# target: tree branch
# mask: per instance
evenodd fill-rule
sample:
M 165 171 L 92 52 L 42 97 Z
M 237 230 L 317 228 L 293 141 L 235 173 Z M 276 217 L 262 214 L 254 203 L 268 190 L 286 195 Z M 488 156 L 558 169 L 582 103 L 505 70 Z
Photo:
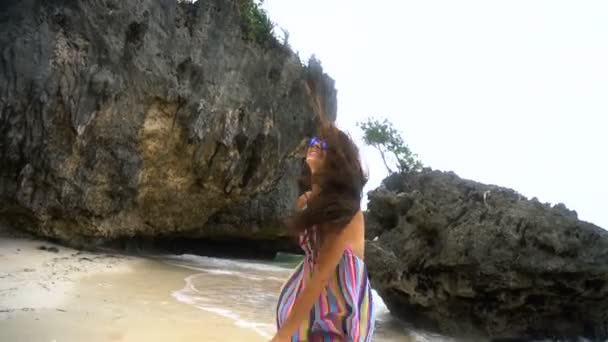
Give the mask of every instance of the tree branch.
M 384 152 L 378 145 L 374 144 L 373 146 L 380 152 L 382 160 L 390 175 L 391 174 L 393 173 L 392 169 L 388 166 Z

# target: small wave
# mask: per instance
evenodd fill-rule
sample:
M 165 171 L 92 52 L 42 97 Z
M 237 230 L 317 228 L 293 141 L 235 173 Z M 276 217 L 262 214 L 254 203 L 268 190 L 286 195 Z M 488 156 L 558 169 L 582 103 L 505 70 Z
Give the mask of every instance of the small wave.
M 285 282 L 286 280 L 286 278 L 281 278 L 270 276 L 268 276 L 263 279 L 267 280 L 271 280 L 281 282 Z
M 263 271 L 277 273 L 288 273 L 292 272 L 292 269 L 284 267 L 245 260 L 236 260 L 215 258 L 188 254 L 181 255 L 167 255 L 163 256 L 163 259 L 171 261 L 176 261 L 181 263 L 185 262 L 196 267 L 210 267 L 222 269 L 234 269 Z
M 272 324 L 250 321 L 244 319 L 237 313 L 229 309 L 212 305 L 204 296 L 201 296 L 201 292 L 197 290 L 194 284 L 194 280 L 197 275 L 193 275 L 186 278 L 186 285 L 183 289 L 172 292 L 172 295 L 175 299 L 181 302 L 192 305 L 197 308 L 209 312 L 225 317 L 231 320 L 239 327 L 253 330 L 261 336 L 269 339 L 273 336 L 275 329 L 274 325 Z
M 390 313 L 387 307 L 382 299 L 376 291 L 372 289 L 372 297 L 374 305 L 373 309 L 374 311 L 375 316 L 378 320 L 382 320 L 385 316 L 390 316 Z
M 195 267 L 178 263 L 166 261 L 164 262 L 168 264 L 174 266 L 188 269 L 201 272 L 206 273 L 217 275 L 222 275 L 233 276 L 253 281 L 260 281 L 269 280 L 273 281 L 284 282 L 287 278 L 283 278 L 271 276 L 260 276 L 252 275 L 242 272 L 236 271 L 232 271 L 217 269 L 207 269 L 199 267 Z
M 274 326 L 272 324 L 255 322 L 244 320 L 237 314 L 232 311 L 223 308 L 195 305 L 199 309 L 214 313 L 230 319 L 234 321 L 236 326 L 244 328 L 253 330 L 260 335 L 265 338 L 271 339 L 273 335 Z
M 446 337 L 438 334 L 430 333 L 426 332 L 416 331 L 412 329 L 410 333 L 411 337 L 413 337 L 416 342 L 456 342 L 456 340 L 451 338 Z

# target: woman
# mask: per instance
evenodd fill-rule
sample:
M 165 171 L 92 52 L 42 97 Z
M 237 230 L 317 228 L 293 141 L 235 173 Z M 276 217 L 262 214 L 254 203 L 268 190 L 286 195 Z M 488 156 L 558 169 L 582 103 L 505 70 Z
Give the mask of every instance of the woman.
M 288 225 L 298 234 L 300 244 L 305 253 L 305 259 L 283 286 L 277 306 L 277 332 L 271 342 L 298 341 L 371 341 L 374 325 L 373 306 L 371 289 L 364 261 L 364 221 L 360 206 L 362 191 L 366 181 L 360 162 L 357 147 L 347 135 L 329 123 L 322 129 L 321 137 L 311 139 L 308 146 L 305 166 L 311 172 L 307 180 L 311 187 L 297 199 L 297 212 Z

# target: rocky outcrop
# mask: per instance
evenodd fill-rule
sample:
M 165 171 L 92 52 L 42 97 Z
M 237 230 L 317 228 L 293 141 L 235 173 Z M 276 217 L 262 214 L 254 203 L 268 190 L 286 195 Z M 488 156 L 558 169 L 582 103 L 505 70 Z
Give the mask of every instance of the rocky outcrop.
M 175 0 L 124 1 L 120 0 L 79 1 L 7 0 L 0 5 L 0 176 L 0 222 L 73 244 L 86 244 L 133 236 L 183 236 L 225 238 L 272 239 L 282 235 L 278 226 L 269 224 L 286 208 L 292 208 L 296 195 L 295 171 L 300 165 L 299 153 L 303 139 L 314 132 L 313 115 L 304 85 L 305 81 L 314 82 L 316 94 L 322 99 L 330 118 L 336 114 L 336 94 L 332 80 L 325 75 L 317 62 L 304 66 L 293 52 L 272 37 L 252 39 L 243 20 L 242 5 L 244 0 L 183 2 Z M 241 221 L 235 213 L 245 213 Z M 247 223 L 254 216 L 256 224 Z
M 529 200 L 512 190 L 462 179 L 452 173 L 425 170 L 424 172 L 390 176 L 381 187 L 370 193 L 367 220 L 369 242 L 366 249 L 366 258 L 373 284 L 393 313 L 418 326 L 456 336 L 506 338 L 570 337 L 583 336 L 597 340 L 608 338 L 608 232 L 589 223 L 578 220 L 576 212 L 568 210 L 562 203 L 552 207 L 535 199 Z

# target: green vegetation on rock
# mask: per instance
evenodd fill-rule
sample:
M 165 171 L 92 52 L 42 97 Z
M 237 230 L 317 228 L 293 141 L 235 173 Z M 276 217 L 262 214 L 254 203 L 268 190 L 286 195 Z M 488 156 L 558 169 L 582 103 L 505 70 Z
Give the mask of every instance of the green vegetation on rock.
M 365 121 L 356 124 L 362 129 L 364 134 L 363 139 L 366 144 L 374 147 L 379 151 L 385 166 L 389 173 L 395 173 L 389 165 L 387 154 L 392 154 L 396 161 L 397 168 L 399 173 L 414 171 L 419 171 L 424 167 L 416 154 L 412 152 L 401 136 L 400 132 L 396 130 L 391 122 L 386 119 L 380 120 L 373 118 L 369 118 Z
M 270 19 L 266 11 L 262 8 L 263 0 L 258 1 L 254 0 L 240 0 L 240 9 L 242 22 L 241 25 L 245 40 L 258 43 L 263 45 L 269 42 L 275 41 L 274 32 L 275 24 Z

